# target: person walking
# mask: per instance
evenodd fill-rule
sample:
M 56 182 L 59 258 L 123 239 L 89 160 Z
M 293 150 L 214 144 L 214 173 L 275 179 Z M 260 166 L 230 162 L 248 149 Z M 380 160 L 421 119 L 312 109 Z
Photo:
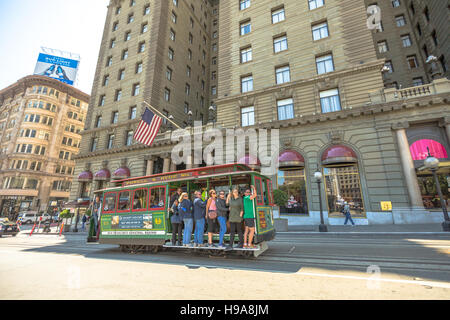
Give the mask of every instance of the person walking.
M 192 234 L 193 226 L 193 211 L 192 213 L 193 206 L 192 202 L 189 200 L 188 195 L 187 193 L 182 193 L 181 197 L 179 198 L 179 202 L 178 209 L 184 223 L 183 242 L 183 246 L 190 246 L 190 242 Z
M 249 189 L 246 190 L 243 200 L 244 212 L 244 217 L 243 215 L 245 225 L 244 240 L 243 248 L 249 248 L 253 249 L 254 247 L 253 243 L 253 239 L 255 231 L 255 220 L 254 205 L 253 200 L 257 197 L 257 193 L 254 185 L 251 186 L 252 191 Z M 247 235 L 248 237 L 248 243 L 247 240 Z
M 239 241 L 237 248 L 243 248 L 243 238 L 242 227 L 243 215 L 244 211 L 243 202 L 241 197 L 239 197 L 239 193 L 237 189 L 233 189 L 232 193 L 230 192 L 227 198 L 226 203 L 229 207 L 230 213 L 229 212 L 230 232 L 230 248 L 233 248 L 234 241 L 234 237 L 236 232 L 238 233 Z
M 182 218 L 179 212 L 178 205 L 179 204 L 178 199 L 175 199 L 174 203 L 173 203 L 171 208 L 172 214 L 171 218 L 172 230 L 172 245 L 174 246 L 176 245 L 181 246 L 182 238 Z M 177 239 L 177 234 L 178 236 L 178 242 L 176 241 Z
M 199 191 L 195 191 L 195 198 L 193 203 L 194 211 L 195 228 L 194 237 L 194 247 L 203 247 L 203 240 L 205 225 L 206 207 L 207 201 L 202 200 L 202 193 Z
M 85 225 L 87 221 L 87 219 L 86 215 L 87 214 L 83 215 L 82 220 L 82 225 L 81 229 L 84 233 L 85 229 Z
M 209 198 L 207 202 L 206 208 L 207 216 L 207 220 L 208 242 L 208 247 L 214 247 L 213 240 L 213 235 L 215 231 L 217 223 L 217 201 L 216 194 L 215 190 L 210 190 L 209 194 Z
M 219 248 L 224 248 L 224 243 L 223 243 L 225 232 L 226 234 L 227 228 L 227 220 L 228 210 L 224 191 L 220 191 L 219 193 L 219 197 L 216 202 L 217 206 L 217 216 L 218 214 L 217 220 L 219 224 L 220 228 L 219 243 Z
M 346 226 L 349 219 L 352 224 L 352 226 L 355 226 L 355 224 L 351 216 L 350 210 L 350 206 L 348 204 L 346 200 L 344 203 L 343 212 L 346 218 L 345 219 L 344 226 L 345 224 Z

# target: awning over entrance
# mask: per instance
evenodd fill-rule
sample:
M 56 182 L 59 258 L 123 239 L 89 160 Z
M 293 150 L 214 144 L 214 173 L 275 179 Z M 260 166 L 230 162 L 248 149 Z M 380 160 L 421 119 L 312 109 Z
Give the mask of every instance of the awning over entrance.
M 63 204 L 63 208 L 88 208 L 90 204 L 90 201 L 88 200 L 77 202 L 79 201 L 75 201 L 77 200 L 73 201 L 67 202 Z
M 92 172 L 88 171 L 83 171 L 78 177 L 78 181 L 83 182 L 89 182 L 93 180 L 93 176 Z
M 287 170 L 304 167 L 305 163 L 305 161 L 302 155 L 301 155 L 297 152 L 293 150 L 285 150 L 280 154 L 279 159 L 279 168 L 282 170 Z
M 357 162 L 357 156 L 355 152 L 350 148 L 346 146 L 342 145 L 337 145 L 329 148 L 323 153 L 322 158 L 322 164 L 326 164 L 345 163 L 353 163 Z
M 251 155 L 246 155 L 245 157 L 241 158 L 238 162 L 239 164 L 243 164 L 247 165 L 252 168 L 259 167 L 261 166 L 261 163 L 259 159 L 258 158 Z
M 94 180 L 103 180 L 101 181 L 109 180 L 111 176 L 110 171 L 107 169 L 103 169 L 95 173 L 94 178 Z
M 113 178 L 117 180 L 120 179 L 125 179 L 130 177 L 130 170 L 126 167 L 122 167 L 114 171 L 113 176 Z

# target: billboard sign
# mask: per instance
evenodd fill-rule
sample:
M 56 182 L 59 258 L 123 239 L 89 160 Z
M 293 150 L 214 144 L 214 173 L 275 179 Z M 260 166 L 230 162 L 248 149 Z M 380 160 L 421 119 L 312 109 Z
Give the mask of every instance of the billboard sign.
M 52 49 L 43 48 L 39 54 L 37 63 L 35 69 L 34 74 L 37 75 L 47 76 L 68 84 L 73 85 L 76 79 L 78 69 L 79 65 L 80 59 L 79 55 Z

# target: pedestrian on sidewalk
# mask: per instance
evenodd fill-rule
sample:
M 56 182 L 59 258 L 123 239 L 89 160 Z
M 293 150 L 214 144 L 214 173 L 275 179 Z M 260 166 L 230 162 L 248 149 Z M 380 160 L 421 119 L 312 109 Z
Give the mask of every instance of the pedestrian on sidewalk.
M 85 229 L 85 225 L 87 221 L 87 219 L 86 215 L 83 215 L 82 221 L 82 225 L 81 229 L 84 233 Z
M 346 200 L 344 203 L 344 205 L 343 212 L 346 218 L 345 219 L 344 226 L 345 224 L 346 226 L 349 219 L 352 224 L 352 226 L 355 226 L 355 224 L 351 216 L 350 210 L 350 206 L 348 204 Z

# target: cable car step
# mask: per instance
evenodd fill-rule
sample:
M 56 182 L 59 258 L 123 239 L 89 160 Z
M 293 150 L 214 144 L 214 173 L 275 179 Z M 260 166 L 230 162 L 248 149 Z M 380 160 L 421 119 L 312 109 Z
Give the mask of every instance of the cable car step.
M 229 251 L 258 251 L 262 249 L 259 245 L 255 245 L 255 248 L 242 248 L 232 247 L 234 248 L 226 247 L 220 247 L 222 248 L 216 247 L 212 247 L 204 246 L 200 247 L 188 246 L 180 246 L 168 244 L 162 246 L 165 248 L 169 248 L 186 249 L 208 250 L 212 250 Z

